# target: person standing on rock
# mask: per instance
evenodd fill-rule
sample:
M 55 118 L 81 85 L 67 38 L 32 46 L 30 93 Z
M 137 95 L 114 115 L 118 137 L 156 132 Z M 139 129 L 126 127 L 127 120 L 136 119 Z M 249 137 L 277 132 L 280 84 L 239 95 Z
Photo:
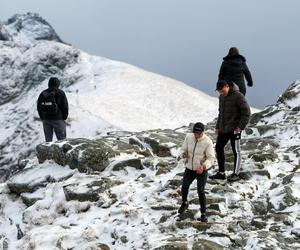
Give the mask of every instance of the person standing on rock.
M 215 175 L 210 176 L 211 179 L 219 179 L 223 180 L 226 179 L 225 171 L 225 159 L 224 148 L 230 139 L 232 149 L 234 156 L 234 170 L 232 174 L 227 178 L 228 181 L 236 181 L 240 179 L 239 173 L 241 166 L 241 157 L 240 146 L 241 134 L 242 130 L 244 130 L 250 119 L 251 111 L 250 113 L 250 108 L 243 94 L 239 92 L 237 85 L 231 81 L 219 80 L 217 83 L 216 90 L 220 93 L 219 100 L 219 113 L 216 125 L 216 135 L 217 133 L 216 150 L 217 158 L 219 170 Z
M 68 101 L 64 91 L 59 88 L 60 83 L 59 79 L 55 77 L 50 77 L 48 84 L 48 89 L 41 92 L 38 98 L 37 103 L 37 108 L 39 116 L 43 123 L 43 126 L 45 137 L 46 142 L 49 142 L 53 140 L 53 133 L 54 131 L 58 141 L 66 138 L 66 124 L 65 120 L 67 119 L 68 115 Z
M 215 154 L 212 141 L 208 136 L 204 134 L 205 127 L 200 121 L 194 124 L 192 132 L 187 134 L 183 143 L 180 154 L 181 158 L 185 159 L 186 163 L 186 168 L 184 173 L 181 192 L 182 194 L 182 202 L 181 206 L 178 211 L 179 214 L 182 214 L 188 207 L 188 203 L 187 198 L 190 186 L 193 181 L 197 178 L 197 190 L 199 198 L 201 216 L 200 220 L 203 222 L 207 222 L 206 211 L 206 207 L 205 186 L 207 179 L 207 173 L 209 168 L 213 165 L 215 158 Z
M 239 49 L 235 47 L 233 47 L 229 49 L 228 55 L 223 58 L 223 61 L 221 65 L 218 77 L 219 80 L 232 81 L 237 84 L 241 93 L 245 96 L 246 94 L 246 89 L 244 77 L 245 77 L 247 81 L 247 85 L 252 88 L 253 84 L 252 77 L 247 65 L 245 57 L 239 54 Z

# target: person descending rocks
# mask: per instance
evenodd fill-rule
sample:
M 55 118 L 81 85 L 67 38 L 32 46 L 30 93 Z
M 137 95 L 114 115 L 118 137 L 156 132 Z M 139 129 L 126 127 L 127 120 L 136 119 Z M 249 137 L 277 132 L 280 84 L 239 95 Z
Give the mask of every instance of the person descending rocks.
M 227 181 L 235 181 L 240 179 L 239 173 L 241 166 L 241 158 L 240 143 L 242 130 L 244 130 L 246 126 L 250 119 L 250 108 L 243 94 L 239 92 L 238 88 L 236 84 L 230 81 L 221 80 L 217 82 L 216 90 L 220 93 L 219 100 L 219 112 L 216 125 L 216 129 L 215 131 L 217 135 L 216 147 L 216 151 L 219 171 L 214 175 L 213 175 L 208 178 L 215 179 L 219 179 L 223 180 L 226 179 L 225 170 L 225 161 L 224 148 L 229 140 L 231 143 L 231 145 L 234 156 L 234 170 L 232 174 L 228 177 Z
M 180 155 L 185 161 L 185 170 L 182 183 L 182 187 L 181 191 L 182 195 L 182 202 L 181 206 L 178 211 L 179 214 L 182 214 L 188 207 L 188 200 L 187 200 L 190 184 L 197 178 L 197 190 L 199 198 L 201 216 L 200 220 L 203 222 L 207 222 L 206 209 L 205 185 L 207 180 L 208 173 L 208 169 L 213 165 L 215 158 L 215 154 L 212 141 L 204 132 L 205 128 L 202 122 L 198 122 L 194 124 L 192 132 L 187 134 L 184 141 L 182 146 Z
M 246 89 L 244 77 L 245 77 L 247 81 L 247 85 L 252 88 L 253 84 L 252 77 L 250 71 L 247 66 L 245 57 L 239 54 L 239 49 L 235 47 L 233 47 L 229 49 L 228 55 L 223 58 L 223 61 L 221 65 L 218 77 L 219 80 L 232 81 L 238 85 L 240 93 L 241 92 L 245 97 L 246 93 Z

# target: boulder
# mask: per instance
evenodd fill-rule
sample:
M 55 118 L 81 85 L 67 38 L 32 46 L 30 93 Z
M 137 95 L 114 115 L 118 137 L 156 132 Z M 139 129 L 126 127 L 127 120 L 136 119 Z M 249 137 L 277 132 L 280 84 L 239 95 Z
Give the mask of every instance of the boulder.
M 100 177 L 96 175 L 89 175 L 83 176 L 80 175 L 73 177 L 71 183 L 68 184 L 63 187 L 63 190 L 65 194 L 67 200 L 90 201 L 94 202 L 99 200 L 101 194 L 112 187 L 112 186 L 117 184 L 108 178 Z
M 222 246 L 221 245 L 209 240 L 202 239 L 194 243 L 193 244 L 192 250 L 221 250 L 226 249 Z
M 166 243 L 166 244 L 156 248 L 153 250 L 188 250 L 188 247 L 186 242 L 174 242 L 170 243 Z
M 141 159 L 137 158 L 131 158 L 133 159 L 128 159 L 117 162 L 113 167 L 113 171 L 118 171 L 122 170 L 126 167 L 133 167 L 133 168 L 141 170 L 144 169 Z
M 88 139 L 79 138 L 77 139 L 72 139 L 67 141 L 63 141 L 54 143 L 47 143 L 39 144 L 36 148 L 37 156 L 40 163 L 50 159 L 54 161 L 58 164 L 62 166 L 69 165 L 71 169 L 77 169 L 81 172 L 87 172 L 102 171 L 108 166 L 110 158 L 118 154 L 102 139 L 96 139 L 92 140 Z
M 29 207 L 29 206 L 33 205 L 36 201 L 41 200 L 43 199 L 45 195 L 44 194 L 43 192 L 40 192 L 40 190 L 36 190 L 35 192 L 31 193 L 21 193 L 21 195 L 20 196 L 25 205 Z
M 13 176 L 8 180 L 7 184 L 11 192 L 19 194 L 27 192 L 31 193 L 41 187 L 45 187 L 48 183 L 61 181 L 67 179 L 73 175 L 76 172 L 67 167 L 60 166 L 55 163 L 48 162 L 48 163 L 41 164 L 36 166 L 34 165 L 21 171 L 17 174 Z
M 273 161 L 273 162 L 277 160 L 278 159 L 278 155 L 277 154 L 273 152 L 267 153 L 260 152 L 256 152 L 254 153 L 250 153 L 248 157 L 253 159 L 256 162 Z

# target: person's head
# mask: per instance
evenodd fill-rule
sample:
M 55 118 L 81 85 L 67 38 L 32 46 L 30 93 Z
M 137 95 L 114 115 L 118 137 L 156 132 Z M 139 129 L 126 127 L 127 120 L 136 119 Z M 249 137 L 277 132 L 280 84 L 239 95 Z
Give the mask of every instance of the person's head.
M 229 81 L 221 80 L 219 80 L 216 85 L 216 91 L 218 91 L 220 95 L 225 96 L 227 96 L 230 91 L 230 90 L 233 86 L 233 82 Z
M 54 77 L 52 77 L 49 79 L 48 86 L 50 88 L 58 88 L 60 86 L 60 82 L 58 78 Z
M 202 137 L 203 135 L 203 134 L 205 127 L 203 123 L 199 122 L 198 122 L 194 124 L 192 132 L 193 132 L 196 139 L 198 139 Z
M 239 55 L 239 49 L 236 47 L 231 47 L 229 50 L 228 55 L 230 56 Z

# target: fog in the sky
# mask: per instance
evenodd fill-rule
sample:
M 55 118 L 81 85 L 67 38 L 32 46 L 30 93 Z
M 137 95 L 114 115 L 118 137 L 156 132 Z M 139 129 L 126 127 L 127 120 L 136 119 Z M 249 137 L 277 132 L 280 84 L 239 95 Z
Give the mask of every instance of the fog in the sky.
M 0 0 L 0 20 L 3 22 L 16 13 L 36 12 L 49 22 L 63 40 L 88 53 L 126 62 L 151 71 L 177 79 L 195 87 L 213 96 L 218 96 L 214 90 L 220 65 L 229 48 L 233 46 L 240 48 L 240 53 L 245 56 L 254 81 L 254 87 L 247 90 L 247 98 L 252 106 L 260 108 L 276 102 L 277 98 L 291 83 L 300 78 L 299 69 L 300 53 L 300 0 L 225 0 L 147 0 L 42 0 Z

